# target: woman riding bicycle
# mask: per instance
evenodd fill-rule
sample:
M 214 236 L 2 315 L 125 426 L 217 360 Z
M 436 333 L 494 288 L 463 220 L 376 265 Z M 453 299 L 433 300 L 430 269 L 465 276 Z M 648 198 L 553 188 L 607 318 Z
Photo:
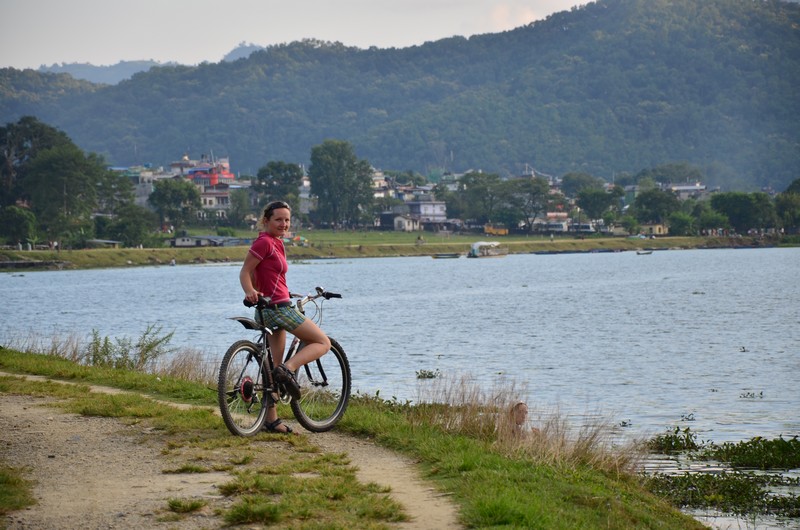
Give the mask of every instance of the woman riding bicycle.
M 332 347 L 329 338 L 312 320 L 308 319 L 292 305 L 286 282 L 286 273 L 288 269 L 283 242 L 283 238 L 290 229 L 291 210 L 288 204 L 282 201 L 273 201 L 266 206 L 258 223 L 259 235 L 250 248 L 240 272 L 240 281 L 246 300 L 255 304 L 260 296 L 268 298 L 271 303 L 264 309 L 256 310 L 256 319 L 274 330 L 269 337 L 269 345 L 274 357 L 276 366 L 273 372 L 274 379 L 284 385 L 293 399 L 299 400 L 300 390 L 295 374 L 300 367 L 323 356 Z M 291 433 L 291 429 L 278 418 L 273 402 L 266 417 L 265 430 L 270 432 Z M 300 339 L 304 345 L 287 363 L 283 364 L 287 330 Z

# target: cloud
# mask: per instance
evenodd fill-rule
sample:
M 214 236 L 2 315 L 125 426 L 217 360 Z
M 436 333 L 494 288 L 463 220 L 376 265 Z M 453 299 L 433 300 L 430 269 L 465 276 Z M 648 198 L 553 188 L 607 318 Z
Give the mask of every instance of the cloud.
M 532 8 L 524 5 L 518 5 L 518 2 L 503 2 L 492 7 L 489 17 L 491 27 L 491 31 L 502 31 L 512 29 L 527 24 L 543 17 Z

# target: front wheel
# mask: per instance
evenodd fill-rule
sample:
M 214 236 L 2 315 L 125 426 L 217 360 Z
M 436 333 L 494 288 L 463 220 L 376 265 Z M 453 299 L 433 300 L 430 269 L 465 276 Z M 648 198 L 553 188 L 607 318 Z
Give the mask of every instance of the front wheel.
M 348 405 L 351 388 L 351 374 L 348 360 L 343 349 L 335 340 L 331 339 L 331 348 L 324 356 L 298 369 L 296 374 L 301 392 L 300 400 L 291 400 L 291 407 L 297 421 L 306 429 L 313 432 L 324 432 L 333 428 L 343 415 Z
M 221 363 L 218 382 L 218 400 L 223 421 L 232 434 L 240 436 L 251 436 L 258 433 L 264 423 L 270 402 L 267 390 L 268 383 L 264 376 L 265 369 L 262 369 L 260 347 L 251 341 L 242 340 L 234 343 L 226 352 Z

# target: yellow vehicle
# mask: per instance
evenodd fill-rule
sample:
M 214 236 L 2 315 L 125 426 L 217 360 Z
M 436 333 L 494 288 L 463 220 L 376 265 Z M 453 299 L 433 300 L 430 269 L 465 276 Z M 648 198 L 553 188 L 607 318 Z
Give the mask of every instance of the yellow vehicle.
M 491 224 L 484 224 L 484 233 L 487 235 L 501 236 L 508 235 L 508 228 L 500 226 L 496 226 Z

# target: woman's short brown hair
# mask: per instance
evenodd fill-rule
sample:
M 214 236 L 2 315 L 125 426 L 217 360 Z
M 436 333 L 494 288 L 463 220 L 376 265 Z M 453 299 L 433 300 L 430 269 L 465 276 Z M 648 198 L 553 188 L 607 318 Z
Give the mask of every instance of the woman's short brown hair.
M 271 216 L 274 210 L 283 208 L 291 210 L 289 204 L 283 201 L 272 201 L 266 205 L 264 209 L 261 217 L 259 218 L 257 228 L 262 232 L 266 227 L 266 222 Z

